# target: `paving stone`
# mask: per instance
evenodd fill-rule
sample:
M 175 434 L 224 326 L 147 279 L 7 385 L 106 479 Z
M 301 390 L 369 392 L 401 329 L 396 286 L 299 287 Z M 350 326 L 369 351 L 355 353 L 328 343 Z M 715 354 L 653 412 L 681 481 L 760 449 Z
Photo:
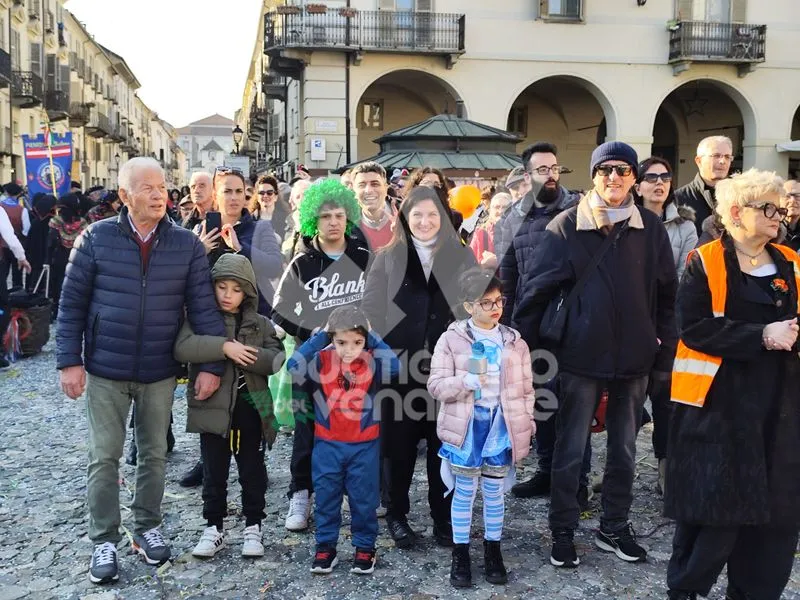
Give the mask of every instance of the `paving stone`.
M 650 444 L 651 430 L 646 426 L 638 441 L 638 473 L 634 484 L 633 523 L 650 555 L 647 563 L 633 566 L 594 548 L 594 531 L 598 526 L 600 498 L 597 494 L 575 537 L 583 562 L 577 570 L 561 571 L 548 564 L 551 538 L 547 522 L 547 499 L 520 500 L 507 495 L 505 536 L 501 547 L 511 576 L 507 586 L 493 586 L 483 580 L 481 499 L 479 494 L 471 535 L 474 587 L 456 591 L 449 586 L 450 550 L 436 546 L 431 537 L 423 459 L 418 462 L 411 489 L 411 525 L 423 535 L 417 550 L 396 550 L 380 520 L 378 567 L 372 577 L 359 577 L 348 573 L 353 550 L 346 518 L 339 541 L 340 564 L 329 577 L 316 577 L 308 573 L 314 550 L 314 527 L 301 534 L 284 530 L 292 437 L 281 434 L 267 459 L 270 480 L 263 526 L 266 555 L 262 559 L 246 561 L 239 556 L 243 523 L 236 467 L 232 465 L 228 497 L 231 515 L 224 522 L 229 535 L 229 546 L 211 561 L 199 561 L 190 554 L 203 528 L 201 489 L 182 489 L 176 481 L 199 458 L 199 438 L 185 433 L 186 402 L 184 386 L 178 386 L 174 407 L 176 448 L 167 461 L 164 532 L 172 544 L 175 562 L 160 574 L 130 553 L 127 538 L 120 543 L 120 583 L 102 589 L 88 582 L 87 573 L 92 546 L 87 536 L 88 521 L 86 499 L 87 429 L 84 402 L 66 400 L 57 385 L 52 340 L 43 353 L 15 365 L 16 376 L 0 372 L 0 419 L 6 444 L 0 444 L 0 530 L 0 600 L 24 598 L 71 600 L 150 600 L 154 598 L 333 599 L 431 600 L 436 599 L 490 600 L 576 598 L 611 599 L 664 599 L 666 567 L 671 551 L 672 526 L 660 516 L 661 500 L 654 492 L 657 472 Z M 136 470 L 122 462 L 120 474 L 125 481 L 120 494 L 121 502 L 129 508 Z M 592 435 L 594 475 L 599 473 L 605 460 L 604 434 Z M 800 600 L 800 570 L 796 566 L 783 598 Z M 535 471 L 535 455 L 523 460 L 517 479 L 529 478 Z M 132 513 L 122 510 L 123 525 L 132 529 Z M 723 577 L 710 596 L 724 597 Z

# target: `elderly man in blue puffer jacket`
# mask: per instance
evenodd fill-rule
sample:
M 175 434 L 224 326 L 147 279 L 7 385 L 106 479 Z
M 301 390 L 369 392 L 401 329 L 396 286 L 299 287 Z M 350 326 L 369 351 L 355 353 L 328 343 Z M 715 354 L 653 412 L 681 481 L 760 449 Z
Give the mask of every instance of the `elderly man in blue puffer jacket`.
M 159 530 L 167 448 L 166 438 L 179 365 L 173 357 L 173 345 L 185 315 L 196 334 L 225 336 L 225 327 L 217 309 L 204 248 L 195 234 L 172 223 L 166 215 L 167 193 L 162 167 L 152 158 L 133 158 L 119 172 L 120 196 L 125 205 L 119 215 L 93 224 L 78 238 L 70 256 L 63 286 L 56 335 L 58 367 L 64 392 L 73 400 L 86 391 L 89 440 L 88 497 L 90 517 L 88 534 L 95 546 L 90 567 L 90 580 L 99 584 L 118 580 L 117 542 L 121 541 L 118 466 L 123 450 L 126 420 L 132 400 L 136 404 L 135 427 L 139 453 L 135 496 L 131 506 L 134 519 L 133 547 L 150 564 L 161 564 L 170 558 L 170 549 Z M 195 389 L 198 400 L 208 398 L 218 387 L 224 363 L 203 365 Z

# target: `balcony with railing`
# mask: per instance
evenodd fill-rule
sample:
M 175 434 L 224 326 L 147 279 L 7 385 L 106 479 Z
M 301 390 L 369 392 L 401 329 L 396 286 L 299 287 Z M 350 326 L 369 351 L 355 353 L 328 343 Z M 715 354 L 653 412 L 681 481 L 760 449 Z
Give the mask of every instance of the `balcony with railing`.
M 41 19 L 42 11 L 41 4 L 41 0 L 28 0 L 28 9 L 29 19 L 33 20 L 36 19 Z
M 30 71 L 12 71 L 11 86 L 11 101 L 13 106 L 24 108 L 31 108 L 40 105 L 43 100 L 43 85 L 41 77 Z
M 262 81 L 262 91 L 267 99 L 271 99 L 283 101 L 285 102 L 287 93 L 286 89 L 287 83 L 287 79 L 281 75 L 271 74 L 264 77 Z
M 685 65 L 692 62 L 713 63 L 728 63 L 737 65 L 746 72 L 756 64 L 765 61 L 766 47 L 766 25 L 757 25 L 737 23 L 724 23 L 700 21 L 677 21 L 670 28 L 669 63 Z
M 11 58 L 8 52 L 0 48 L 0 89 L 9 87 L 11 85 L 12 75 Z
M 465 18 L 464 14 L 402 11 L 355 11 L 351 13 L 330 9 L 322 14 L 299 11 L 293 14 L 269 13 L 265 15 L 264 52 L 278 58 L 284 50 L 292 49 L 311 50 L 338 50 L 358 53 L 365 51 L 405 53 L 446 56 L 451 62 L 465 52 Z
M 70 113 L 70 100 L 69 93 L 59 90 L 47 90 L 45 93 L 45 100 L 44 104 L 50 121 L 57 121 L 67 119 Z
M 105 114 L 98 112 L 92 112 L 89 122 L 85 126 L 87 134 L 95 138 L 99 138 L 111 136 L 113 131 L 109 118 Z
M 69 114 L 70 126 L 79 127 L 86 125 L 89 121 L 91 116 L 90 109 L 86 104 L 76 102 L 70 103 Z

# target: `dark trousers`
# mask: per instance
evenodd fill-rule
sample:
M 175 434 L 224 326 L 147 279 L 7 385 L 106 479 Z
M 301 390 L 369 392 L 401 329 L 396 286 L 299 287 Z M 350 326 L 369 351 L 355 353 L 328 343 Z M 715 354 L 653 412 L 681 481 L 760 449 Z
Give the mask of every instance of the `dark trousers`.
M 265 445 L 263 441 L 261 422 L 258 412 L 244 399 L 240 396 L 237 400 L 228 437 L 207 433 L 200 434 L 203 466 L 203 516 L 209 523 L 221 527 L 223 519 L 227 514 L 227 485 L 231 456 L 236 460 L 242 492 L 242 505 L 247 525 L 259 524 L 265 517 L 265 495 L 267 487 L 267 475 L 264 460 Z
M 726 563 L 728 579 L 727 597 L 733 600 L 779 600 L 790 576 L 798 540 L 798 527 L 751 526 L 710 527 L 677 522 L 673 540 L 673 552 L 668 565 L 667 578 L 669 589 L 678 591 L 695 592 L 707 597 Z
M 608 388 L 609 396 L 606 415 L 607 455 L 603 481 L 601 526 L 610 531 L 626 525 L 632 500 L 632 489 L 635 467 L 636 436 L 644 402 L 648 377 L 628 380 L 597 380 L 563 372 L 559 376 L 559 407 L 556 419 L 556 440 L 552 463 L 550 519 L 550 529 L 577 529 L 580 511 L 577 500 L 577 493 L 587 441 L 593 418 L 603 390 Z
M 290 470 L 291 478 L 288 496 L 291 497 L 296 491 L 308 490 L 310 495 L 313 491 L 312 470 L 312 456 L 314 445 L 314 422 L 315 418 L 313 403 L 302 388 L 292 384 L 292 401 L 295 424 L 293 435 L 292 455 L 290 461 Z
M 399 384 L 395 389 L 402 398 L 414 396 L 414 400 L 404 404 L 411 407 L 413 414 L 395 407 L 393 400 L 386 397 L 382 405 L 382 438 L 384 455 L 388 463 L 389 472 L 387 477 L 389 481 L 387 515 L 397 519 L 406 519 L 410 509 L 409 493 L 417 458 L 417 445 L 420 440 L 425 439 L 427 446 L 426 462 L 430 513 L 435 523 L 449 523 L 452 494 L 445 497 L 446 489 L 440 475 L 441 461 L 438 455 L 441 445 L 436 430 L 435 402 L 424 389 Z
M 652 416 L 653 426 L 652 442 L 654 453 L 657 459 L 664 459 L 667 455 L 669 425 L 672 407 L 671 402 L 671 374 L 652 372 L 648 382 L 647 395 L 650 399 L 653 412 Z
M 0 276 L 2 276 L 4 280 L 7 278 L 9 270 L 11 271 L 12 279 L 12 287 L 17 288 L 21 288 L 23 279 L 22 274 L 22 270 L 18 267 L 17 260 L 12 251 L 8 248 L 3 248 L 3 264 L 2 271 L 0 271 Z M 24 238 L 20 240 L 23 241 Z
M 379 502 L 380 440 L 355 443 L 348 443 L 317 439 L 313 450 L 313 478 L 316 490 L 315 503 L 316 546 L 336 547 L 339 536 L 343 495 L 347 493 L 350 503 L 352 543 L 357 548 L 374 549 L 378 531 L 378 523 L 376 512 Z
M 4 258 L 0 262 L 0 310 L 3 312 L 0 315 L 0 340 L 4 336 L 11 318 L 11 312 L 8 304 L 9 292 L 7 284 L 8 275 L 11 264 Z M 0 356 L 5 353 L 4 349 L 0 354 Z
M 557 434 L 556 433 L 556 417 L 554 413 L 550 418 L 543 420 L 536 420 L 536 426 L 537 428 L 535 436 L 537 457 L 538 457 L 538 471 L 549 474 L 551 473 L 553 456 Z M 587 438 L 586 446 L 581 467 L 579 484 L 586 487 L 589 483 L 589 474 L 591 469 L 592 451 L 590 435 Z

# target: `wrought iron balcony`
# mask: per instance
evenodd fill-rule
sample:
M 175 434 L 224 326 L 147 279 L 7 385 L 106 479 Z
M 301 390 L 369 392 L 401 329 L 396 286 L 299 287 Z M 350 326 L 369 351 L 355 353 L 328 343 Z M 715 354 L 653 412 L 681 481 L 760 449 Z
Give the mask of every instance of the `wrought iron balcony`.
M 86 104 L 80 103 L 71 103 L 69 110 L 69 118 L 71 126 L 80 127 L 86 125 L 90 119 L 90 109 Z
M 670 64 L 694 62 L 717 63 L 730 63 L 748 67 L 765 60 L 766 44 L 766 25 L 758 25 L 734 23 L 722 23 L 699 21 L 679 21 L 670 28 L 670 37 L 669 60 Z
M 50 121 L 57 121 L 69 118 L 70 108 L 70 99 L 68 93 L 60 90 L 49 90 L 45 92 L 45 107 Z
M 12 76 L 11 59 L 9 53 L 0 48 L 0 88 L 8 88 L 11 84 Z
M 267 99 L 274 99 L 286 102 L 286 92 L 287 80 L 285 77 L 278 75 L 270 75 L 262 79 L 262 91 Z
M 86 133 L 92 137 L 99 138 L 112 136 L 113 130 L 109 118 L 101 113 L 97 112 L 92 114 L 89 121 L 86 125 Z
M 330 9 L 324 14 L 298 12 L 294 14 L 282 14 L 271 12 L 265 15 L 265 31 L 264 52 L 271 55 L 280 55 L 282 50 L 290 49 L 317 50 L 338 50 L 354 52 L 369 51 L 440 55 L 455 57 L 465 52 L 465 18 L 464 14 L 397 11 L 356 11 L 352 17 L 344 17 L 341 11 Z
M 43 86 L 41 77 L 30 71 L 12 71 L 11 86 L 11 101 L 13 106 L 24 108 L 31 108 L 40 105 L 43 99 Z

